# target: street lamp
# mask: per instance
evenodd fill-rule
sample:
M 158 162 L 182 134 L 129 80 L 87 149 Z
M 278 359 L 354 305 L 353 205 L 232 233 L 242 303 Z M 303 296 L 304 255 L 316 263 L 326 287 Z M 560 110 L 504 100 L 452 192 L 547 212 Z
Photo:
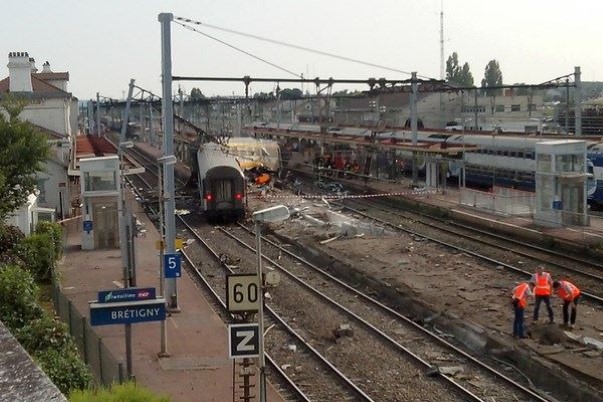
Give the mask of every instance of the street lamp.
M 159 251 L 159 266 L 160 282 L 159 286 L 160 290 L 160 296 L 165 298 L 165 274 L 163 265 L 165 236 L 164 235 L 164 227 L 163 204 L 166 200 L 164 200 L 164 193 L 162 185 L 162 165 L 174 165 L 177 161 L 175 155 L 168 155 L 157 158 L 158 168 L 158 185 L 159 227 L 161 245 Z M 160 324 L 160 336 L 161 340 L 160 352 L 158 353 L 158 357 L 163 358 L 170 356 L 167 350 L 167 329 L 165 321 L 164 319 Z
M 290 217 L 290 213 L 287 207 L 282 205 L 276 206 L 257 211 L 251 215 L 255 223 L 256 244 L 257 264 L 257 270 L 258 280 L 261 286 L 260 299 L 258 314 L 259 343 L 260 373 L 260 395 L 259 402 L 266 402 L 266 383 L 265 366 L 264 343 L 263 317 L 264 297 L 264 293 L 262 277 L 262 264 L 261 241 L 261 223 L 282 221 Z

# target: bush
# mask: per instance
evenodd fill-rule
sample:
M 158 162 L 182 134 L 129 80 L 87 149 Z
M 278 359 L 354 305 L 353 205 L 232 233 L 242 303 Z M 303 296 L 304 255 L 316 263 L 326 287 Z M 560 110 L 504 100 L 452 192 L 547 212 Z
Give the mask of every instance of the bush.
M 45 373 L 58 388 L 62 393 L 67 394 L 74 390 L 81 390 L 89 388 L 91 384 L 92 378 L 87 366 L 79 357 L 74 350 L 58 350 L 50 348 L 34 354 L 34 358 Z
M 70 350 L 75 352 L 75 347 L 69 333 L 67 325 L 46 314 L 41 318 L 37 319 L 27 324 L 21 328 L 15 331 L 15 336 L 24 348 L 31 354 L 51 348 L 58 350 L 65 351 Z
M 10 329 L 14 332 L 17 329 L 22 327 L 31 321 L 42 318 L 44 312 L 37 302 L 39 290 L 31 273 L 15 265 L 9 265 L 0 269 L 0 320 Z
M 52 278 L 54 264 L 57 256 L 55 252 L 55 247 L 50 236 L 46 234 L 39 234 L 35 233 L 24 239 L 19 246 L 25 266 L 34 276 L 38 281 L 49 282 Z
M 63 242 L 63 233 L 61 225 L 57 223 L 46 221 L 40 221 L 36 226 L 35 233 L 40 234 L 47 234 L 52 241 L 54 247 L 55 257 L 59 258 L 62 254 Z
M 18 250 L 18 246 L 25 237 L 25 236 L 18 227 L 8 225 L 0 224 L 0 264 L 17 264 L 21 263 L 20 254 Z
M 18 227 L 10 225 L 0 224 L 0 254 L 11 250 L 22 241 L 26 237 L 23 233 Z
M 108 389 L 101 389 L 86 391 L 77 391 L 72 393 L 69 398 L 70 402 L 169 402 L 170 398 L 166 396 L 159 396 L 152 393 L 151 391 L 136 385 L 135 383 L 126 383 L 119 385 L 114 385 Z

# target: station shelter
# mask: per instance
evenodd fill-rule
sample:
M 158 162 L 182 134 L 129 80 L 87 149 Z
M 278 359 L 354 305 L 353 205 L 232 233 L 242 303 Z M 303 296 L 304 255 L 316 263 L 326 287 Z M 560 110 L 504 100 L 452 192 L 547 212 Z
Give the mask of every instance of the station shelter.
M 117 155 L 79 159 L 82 207 L 82 241 L 81 245 L 83 250 L 89 250 L 103 248 L 119 248 L 119 229 L 118 220 L 119 188 L 120 178 L 119 159 Z
M 536 166 L 535 179 L 536 201 L 534 216 L 534 222 L 539 225 L 550 227 L 573 226 L 587 226 L 589 222 L 587 203 L 587 181 L 590 176 L 587 167 L 587 145 L 585 141 L 579 140 L 553 140 L 536 143 Z

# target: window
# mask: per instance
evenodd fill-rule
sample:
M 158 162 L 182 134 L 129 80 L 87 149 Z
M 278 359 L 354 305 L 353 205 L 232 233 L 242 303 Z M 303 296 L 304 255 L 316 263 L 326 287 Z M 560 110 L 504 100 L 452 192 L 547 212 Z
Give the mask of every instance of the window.
M 496 112 L 501 113 L 499 112 L 504 112 L 505 110 L 505 106 L 503 105 L 496 105 L 495 110 Z
M 41 203 L 45 203 L 46 201 L 46 197 L 45 199 L 46 194 L 45 187 L 45 183 L 46 179 L 38 179 L 37 182 L 37 188 L 39 192 L 38 197 L 38 201 Z
M 116 172 L 112 171 L 104 172 L 94 171 L 96 172 L 85 172 L 84 175 L 85 187 L 85 191 L 117 191 L 117 185 Z
M 515 105 L 511 105 L 511 111 L 513 112 L 517 112 L 521 111 L 521 105 L 517 104 Z

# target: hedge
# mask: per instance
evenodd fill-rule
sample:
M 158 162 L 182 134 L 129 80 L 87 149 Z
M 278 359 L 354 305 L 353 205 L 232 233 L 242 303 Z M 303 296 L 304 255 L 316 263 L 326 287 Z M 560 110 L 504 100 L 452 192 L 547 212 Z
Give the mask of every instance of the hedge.
M 76 391 L 71 394 L 69 398 L 70 402 L 169 402 L 171 398 L 161 395 L 156 395 L 149 390 L 141 387 L 133 383 L 126 383 L 119 385 L 114 385 L 108 389 L 101 389 L 82 391 Z
M 0 268 L 0 319 L 13 333 L 17 329 L 22 327 L 35 320 L 43 318 L 44 312 L 38 302 L 39 289 L 31 273 L 15 265 L 8 265 Z

